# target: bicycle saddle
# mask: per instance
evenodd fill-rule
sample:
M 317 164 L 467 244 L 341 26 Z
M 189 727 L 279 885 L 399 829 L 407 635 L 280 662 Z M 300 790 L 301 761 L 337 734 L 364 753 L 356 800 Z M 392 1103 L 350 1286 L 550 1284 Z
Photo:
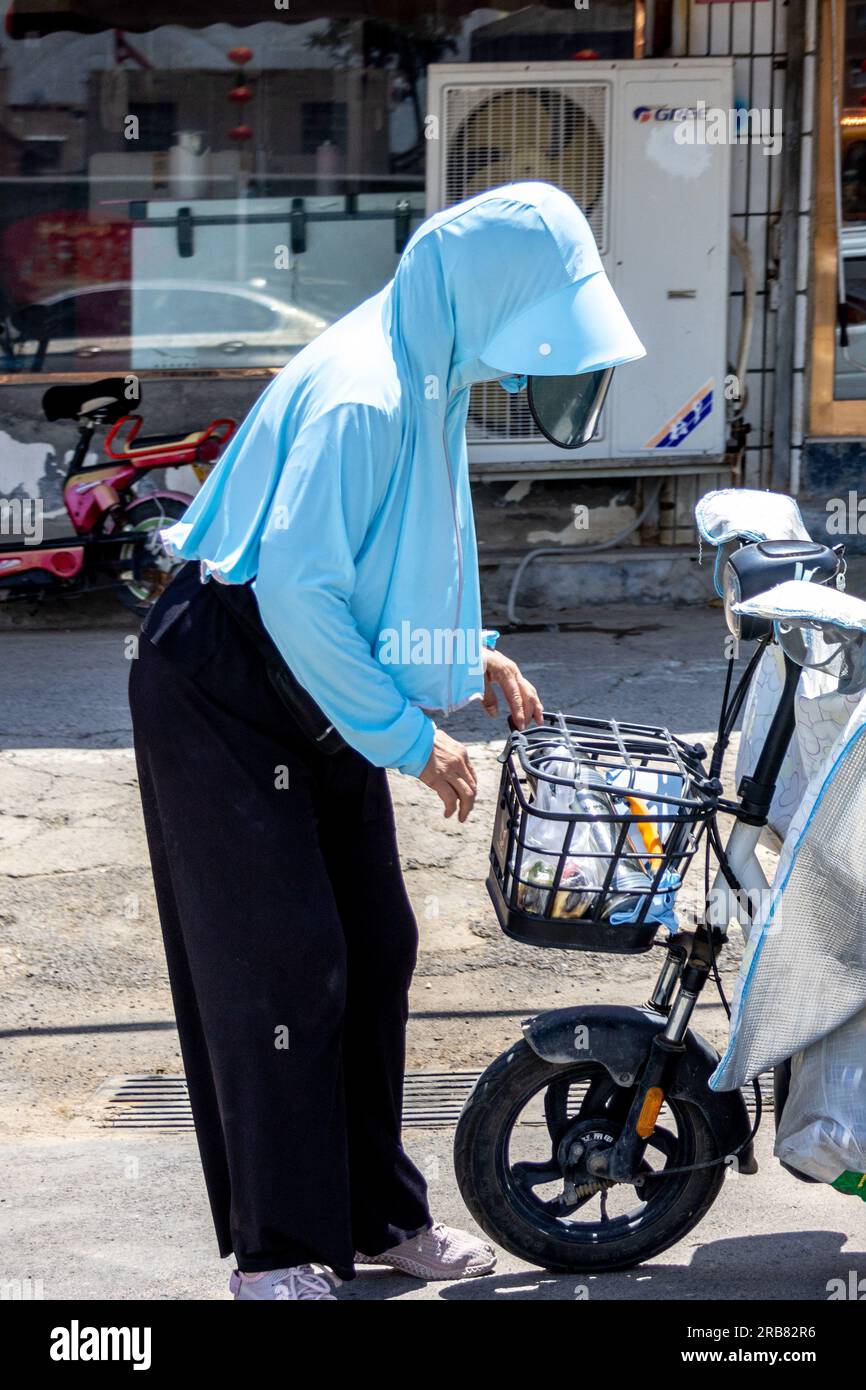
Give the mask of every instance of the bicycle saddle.
M 42 397 L 43 412 L 49 421 L 64 420 L 76 420 L 86 417 L 99 416 L 103 421 L 114 422 L 139 407 L 141 400 L 141 384 L 136 381 L 137 393 L 133 398 L 128 395 L 129 378 L 115 377 L 82 384 L 51 386 Z

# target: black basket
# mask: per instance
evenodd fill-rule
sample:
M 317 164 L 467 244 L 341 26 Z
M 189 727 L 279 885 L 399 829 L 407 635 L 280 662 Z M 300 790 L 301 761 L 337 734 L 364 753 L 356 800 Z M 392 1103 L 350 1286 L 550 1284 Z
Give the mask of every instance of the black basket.
M 683 742 L 664 729 L 605 720 L 546 714 L 542 725 L 511 734 L 500 759 L 503 765 L 487 886 L 504 933 L 529 945 L 636 955 L 650 948 L 661 922 L 671 922 L 674 894 L 697 847 L 700 830 L 716 806 L 722 787 L 706 775 L 703 749 Z

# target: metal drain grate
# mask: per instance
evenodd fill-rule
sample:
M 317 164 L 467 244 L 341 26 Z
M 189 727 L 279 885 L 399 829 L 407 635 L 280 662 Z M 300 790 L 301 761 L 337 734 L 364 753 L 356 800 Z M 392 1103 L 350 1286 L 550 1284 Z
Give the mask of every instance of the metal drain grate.
M 104 1099 L 104 1109 L 100 1122 L 112 1128 L 193 1130 L 193 1123 L 186 1080 L 183 1075 L 141 1075 L 115 1078 L 105 1083 L 97 1094 L 97 1099 Z
M 181 1075 L 141 1075 L 114 1078 L 101 1087 L 96 1098 L 103 1102 L 100 1123 L 111 1128 L 193 1130 L 193 1123 L 185 1077 Z M 475 1070 L 454 1072 L 419 1071 L 406 1073 L 404 1090 L 404 1125 L 408 1128 L 431 1127 L 454 1127 L 466 1099 L 480 1072 Z
M 774 1110 L 774 1074 L 771 1070 L 760 1074 L 758 1078 L 764 1114 L 772 1114 Z M 750 1083 L 740 1089 L 747 1109 L 750 1116 L 754 1116 L 756 1107 L 753 1083 Z
M 193 1124 L 186 1081 L 184 1075 L 132 1075 L 109 1079 L 98 1091 L 97 1100 L 102 1102 L 100 1124 L 112 1128 L 134 1130 L 193 1130 Z M 404 1090 L 404 1127 L 409 1128 L 455 1127 L 467 1096 L 481 1072 L 468 1070 L 455 1072 L 417 1071 L 406 1073 Z M 770 1114 L 773 1109 L 773 1073 L 764 1073 L 760 1079 L 764 1111 Z M 754 1093 L 750 1084 L 742 1092 L 749 1113 L 754 1114 Z
M 404 1080 L 403 1111 L 403 1122 L 406 1127 L 454 1127 L 470 1092 L 480 1074 L 479 1070 L 454 1072 L 427 1072 L 419 1071 L 407 1073 Z

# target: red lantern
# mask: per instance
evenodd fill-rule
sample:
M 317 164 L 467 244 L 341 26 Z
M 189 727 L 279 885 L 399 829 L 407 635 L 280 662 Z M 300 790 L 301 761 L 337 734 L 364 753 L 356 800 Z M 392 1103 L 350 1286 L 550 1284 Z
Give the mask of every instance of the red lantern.
M 242 72 L 238 72 L 234 87 L 227 94 L 229 100 L 242 106 L 252 99 L 253 92 L 249 85 L 244 82 Z M 227 55 L 229 60 L 240 68 L 249 63 L 253 56 L 253 51 L 245 46 L 239 46 L 229 51 Z M 253 134 L 252 128 L 247 123 L 242 123 L 229 131 L 229 137 L 238 144 L 250 140 Z
M 586 48 L 571 54 L 572 60 L 579 61 L 597 61 L 599 58 L 599 53 L 595 50 Z

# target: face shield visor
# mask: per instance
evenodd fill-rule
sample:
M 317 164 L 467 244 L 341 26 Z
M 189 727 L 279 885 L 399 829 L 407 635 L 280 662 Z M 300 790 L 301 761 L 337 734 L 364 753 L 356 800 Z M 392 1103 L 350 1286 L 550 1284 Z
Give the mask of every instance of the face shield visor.
M 540 431 L 550 442 L 564 449 L 578 449 L 588 444 L 594 435 L 614 371 L 613 366 L 596 371 L 572 376 L 529 376 L 527 385 L 528 403 L 533 420 Z
M 569 285 L 518 316 L 490 341 L 482 355 L 483 362 L 507 378 L 502 384 L 512 392 L 526 383 L 530 410 L 536 426 L 550 442 L 569 451 L 585 446 L 594 435 L 615 366 L 643 357 L 646 353 L 603 271 L 598 271 L 576 284 Z

